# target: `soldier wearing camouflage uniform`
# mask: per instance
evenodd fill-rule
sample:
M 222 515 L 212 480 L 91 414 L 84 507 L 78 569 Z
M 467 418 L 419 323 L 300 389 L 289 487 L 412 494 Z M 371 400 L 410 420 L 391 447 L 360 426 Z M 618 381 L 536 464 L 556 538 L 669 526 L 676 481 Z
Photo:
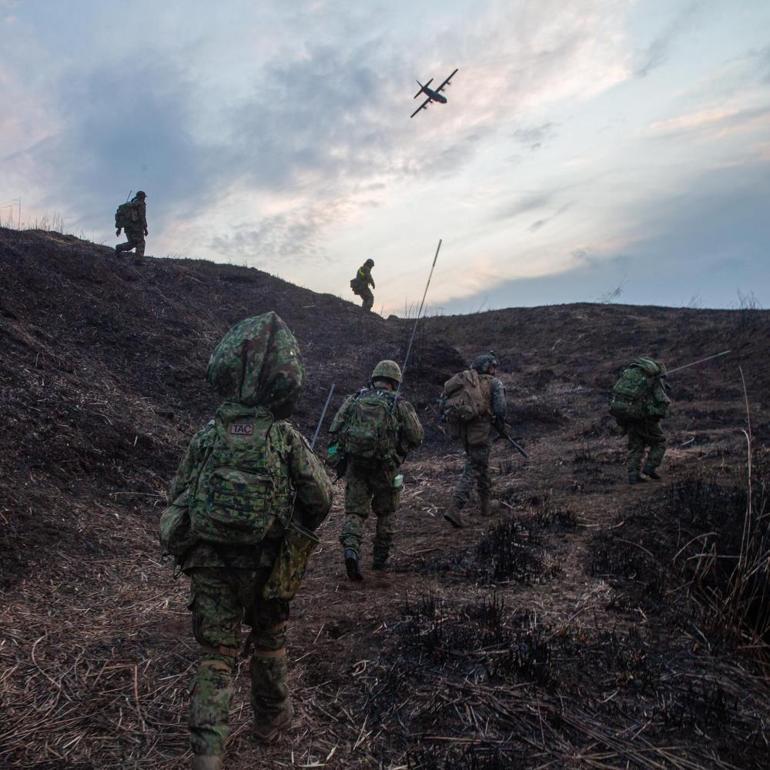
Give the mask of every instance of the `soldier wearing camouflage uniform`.
M 615 417 L 623 433 L 627 435 L 628 443 L 627 471 L 629 484 L 638 484 L 646 481 L 645 476 L 654 480 L 661 480 L 657 470 L 663 459 L 666 447 L 666 440 L 659 423 L 667 415 L 670 403 L 664 380 L 665 368 L 662 363 L 651 358 L 640 357 L 626 367 L 613 389 L 609 410 Z
M 385 360 L 379 362 L 373 370 L 369 386 L 347 398 L 335 416 L 330 429 L 337 443 L 332 444 L 331 454 L 338 448 L 345 466 L 345 519 L 340 539 L 343 546 L 347 577 L 358 582 L 363 579 L 359 564 L 362 537 L 370 506 L 377 518 L 376 532 L 373 545 L 373 570 L 385 570 L 390 553 L 395 529 L 395 514 L 399 503 L 401 477 L 397 472 L 409 451 L 421 445 L 424 435 L 422 426 L 412 405 L 396 394 L 403 375 L 399 366 L 395 361 Z M 366 453 L 368 457 L 357 455 L 351 447 L 356 446 L 356 430 L 359 435 L 369 429 L 356 424 L 358 411 L 363 403 L 373 413 L 382 445 L 381 449 Z
M 139 190 L 130 202 L 131 206 L 130 222 L 121 227 L 116 227 L 116 236 L 120 236 L 121 229 L 125 230 L 127 241 L 115 246 L 115 254 L 120 256 L 121 252 L 135 250 L 135 264 L 143 264 L 145 249 L 145 238 L 148 234 L 148 229 L 146 217 L 146 192 Z
M 371 274 L 371 270 L 375 264 L 372 259 L 367 259 L 363 265 L 358 270 L 356 276 L 351 282 L 351 287 L 355 293 L 363 299 L 362 307 L 366 312 L 371 311 L 374 300 L 373 294 L 369 287 L 375 288 L 375 283 Z
M 505 390 L 501 381 L 496 376 L 497 359 L 494 353 L 486 353 L 476 357 L 471 367 L 478 375 L 480 387 L 485 404 L 482 414 L 471 420 L 458 425 L 459 438 L 462 443 L 466 456 L 463 473 L 455 489 L 451 506 L 444 514 L 445 519 L 456 528 L 462 528 L 464 524 L 460 511 L 466 504 L 475 485 L 479 498 L 480 511 L 483 516 L 489 515 L 491 488 L 489 461 L 491 446 L 491 428 L 494 424 L 498 431 L 505 431 L 506 406 Z
M 290 725 L 293 714 L 287 683 L 286 636 L 290 592 L 271 590 L 277 564 L 282 562 L 288 535 L 295 522 L 313 531 L 330 511 L 332 487 L 324 468 L 300 433 L 287 420 L 301 391 L 304 370 L 294 336 L 279 317 L 273 312 L 242 321 L 230 330 L 212 354 L 208 369 L 208 380 L 223 401 L 212 421 L 193 438 L 170 489 L 170 498 L 178 505 L 188 505 L 192 545 L 178 561 L 191 580 L 192 633 L 200 645 L 200 657 L 191 700 L 190 725 L 193 770 L 219 770 L 228 732 L 228 716 L 239 649 L 242 621 L 251 626 L 251 699 L 257 739 L 268 742 Z

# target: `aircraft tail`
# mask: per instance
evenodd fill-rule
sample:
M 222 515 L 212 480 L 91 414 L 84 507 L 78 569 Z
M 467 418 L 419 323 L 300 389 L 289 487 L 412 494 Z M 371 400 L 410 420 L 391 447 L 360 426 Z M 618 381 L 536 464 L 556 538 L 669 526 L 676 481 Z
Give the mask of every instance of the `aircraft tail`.
M 425 89 L 429 86 L 433 79 L 432 77 L 427 83 L 423 85 L 419 80 L 416 81 L 420 87 L 420 90 L 415 94 L 416 95 L 412 98 L 415 99 L 423 93 L 425 93 Z

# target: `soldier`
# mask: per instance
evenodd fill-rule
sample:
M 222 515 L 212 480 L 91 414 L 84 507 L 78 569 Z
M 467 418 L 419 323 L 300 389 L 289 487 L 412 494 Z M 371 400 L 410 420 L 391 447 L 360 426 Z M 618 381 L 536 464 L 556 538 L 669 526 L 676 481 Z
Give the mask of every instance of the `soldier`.
M 118 207 L 115 218 L 116 236 L 120 236 L 121 230 L 125 230 L 127 241 L 115 246 L 115 252 L 116 256 L 125 251 L 135 250 L 134 264 L 142 264 L 145 250 L 145 238 L 148 234 L 146 215 L 146 192 L 139 190 L 131 201 Z
M 207 378 L 222 401 L 213 420 L 193 438 L 170 489 L 171 506 L 161 517 L 161 541 L 191 579 L 192 630 L 201 647 L 190 712 L 192 770 L 219 770 L 228 733 L 228 715 L 239 651 L 241 621 L 251 626 L 251 699 L 257 739 L 268 743 L 291 724 L 293 711 L 287 686 L 286 631 L 290 600 L 299 584 L 315 536 L 311 533 L 325 518 L 331 506 L 332 487 L 325 470 L 299 432 L 287 421 L 301 390 L 304 372 L 295 338 L 279 316 L 272 312 L 240 322 L 227 333 L 210 357 Z M 175 535 L 163 537 L 167 513 L 176 511 L 187 524 L 185 544 L 175 549 L 167 544 Z M 305 548 L 294 536 L 304 532 Z
M 475 483 L 478 492 L 481 515 L 489 515 L 491 484 L 489 469 L 489 459 L 491 447 L 490 427 L 494 425 L 498 431 L 505 431 L 506 403 L 503 383 L 495 377 L 497 362 L 495 354 L 491 352 L 476 357 L 470 369 L 457 374 L 445 383 L 442 399 L 442 412 L 448 424 L 450 435 L 461 440 L 466 457 L 463 473 L 456 487 L 450 508 L 444 514 L 445 519 L 457 529 L 464 526 L 460 511 L 468 501 Z
M 627 468 L 629 485 L 647 481 L 641 473 L 654 480 L 661 480 L 657 470 L 664 457 L 666 440 L 659 423 L 668 413 L 670 402 L 664 381 L 665 369 L 662 363 L 647 357 L 640 357 L 626 367 L 613 388 L 610 404 L 610 412 L 616 419 L 622 431 L 628 438 L 628 457 Z M 642 462 L 647 448 L 649 449 L 642 469 Z
M 369 287 L 375 288 L 375 283 L 371 275 L 371 270 L 375 263 L 372 259 L 367 259 L 363 265 L 358 270 L 355 278 L 349 282 L 354 293 L 363 299 L 362 308 L 366 311 L 371 311 L 374 301 L 374 297 Z
M 395 527 L 395 519 L 403 478 L 397 471 L 410 450 L 421 445 L 423 438 L 423 429 L 413 407 L 397 393 L 402 377 L 400 366 L 392 360 L 382 360 L 374 367 L 369 385 L 347 398 L 335 416 L 330 429 L 336 441 L 330 447 L 330 455 L 339 458 L 338 470 L 345 473 L 345 520 L 340 539 L 343 546 L 348 579 L 359 581 L 363 579 L 359 565 L 359 557 L 364 526 L 371 506 L 377 518 L 376 534 L 373 545 L 373 570 L 385 570 L 390 553 Z

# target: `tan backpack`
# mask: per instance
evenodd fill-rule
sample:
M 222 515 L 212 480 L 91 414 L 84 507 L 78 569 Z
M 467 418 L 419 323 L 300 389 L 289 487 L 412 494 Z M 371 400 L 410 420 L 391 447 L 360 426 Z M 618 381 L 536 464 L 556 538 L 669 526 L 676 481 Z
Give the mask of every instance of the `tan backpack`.
M 459 436 L 462 425 L 490 415 L 490 398 L 487 389 L 483 386 L 479 373 L 473 369 L 468 369 L 456 374 L 444 384 L 444 392 L 442 397 L 443 407 L 443 413 L 452 435 Z

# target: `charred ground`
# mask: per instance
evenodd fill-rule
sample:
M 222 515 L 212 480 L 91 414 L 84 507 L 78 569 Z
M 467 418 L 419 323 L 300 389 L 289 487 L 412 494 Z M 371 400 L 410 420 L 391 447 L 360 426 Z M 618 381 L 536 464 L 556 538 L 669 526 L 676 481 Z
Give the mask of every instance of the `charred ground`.
M 238 690 L 229 767 L 493 768 L 522 767 L 764 767 L 770 738 L 770 693 L 762 645 L 767 613 L 762 573 L 736 586 L 735 565 L 763 553 L 767 545 L 764 448 L 770 438 L 770 313 L 755 310 L 715 311 L 574 304 L 428 319 L 420 329 L 406 390 L 426 425 L 429 442 L 407 465 L 398 549 L 390 574 L 357 587 L 346 582 L 337 549 L 342 488 L 303 590 L 294 605 L 290 655 L 299 715 L 292 735 L 266 750 L 249 741 L 247 694 Z M 411 324 L 364 314 L 349 302 L 301 289 L 259 271 L 187 260 L 150 260 L 142 270 L 115 259 L 112 250 L 56 233 L 0 231 L 0 392 L 4 421 L 0 442 L 0 628 L 0 766 L 37 768 L 184 767 L 185 705 L 195 651 L 185 606 L 185 586 L 159 558 L 156 528 L 165 488 L 185 444 L 215 407 L 204 381 L 208 354 L 225 329 L 242 317 L 276 309 L 298 335 L 310 382 L 296 419 L 309 432 L 332 381 L 341 396 L 359 386 L 377 359 L 402 357 Z M 440 518 L 462 458 L 436 424 L 434 400 L 444 379 L 481 348 L 497 351 L 510 399 L 509 418 L 532 458 L 522 463 L 501 444 L 493 451 L 498 510 L 490 522 L 471 516 L 471 527 L 456 534 Z M 619 367 L 639 353 L 654 353 L 672 366 L 728 347 L 732 356 L 672 379 L 675 408 L 666 428 L 670 441 L 665 483 L 630 489 L 623 485 L 623 446 L 606 415 L 606 394 Z M 744 374 L 752 417 L 754 459 L 749 496 L 746 468 L 746 413 L 739 364 Z

